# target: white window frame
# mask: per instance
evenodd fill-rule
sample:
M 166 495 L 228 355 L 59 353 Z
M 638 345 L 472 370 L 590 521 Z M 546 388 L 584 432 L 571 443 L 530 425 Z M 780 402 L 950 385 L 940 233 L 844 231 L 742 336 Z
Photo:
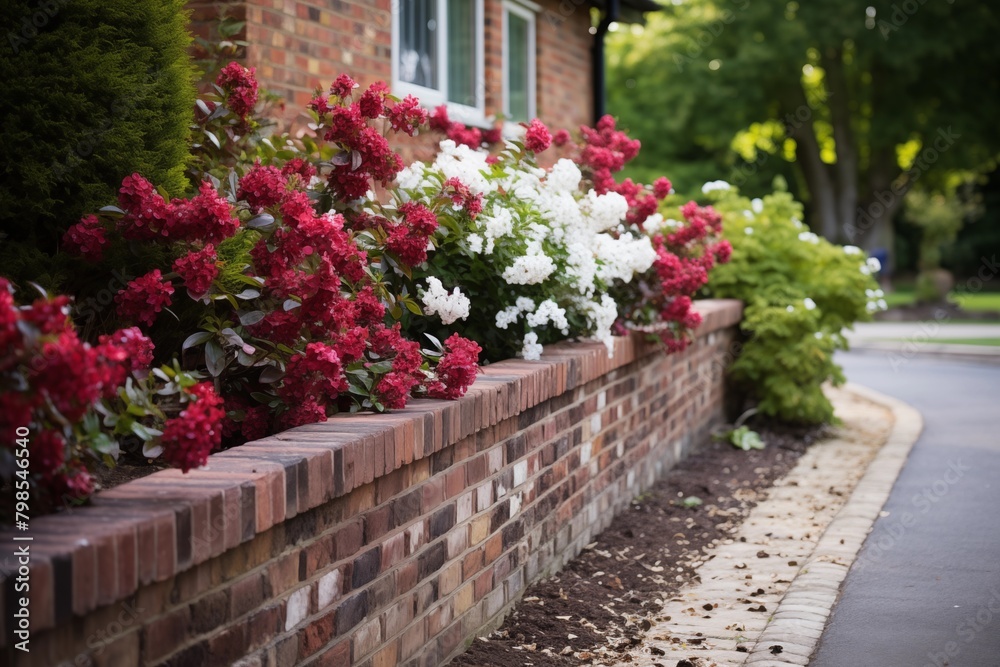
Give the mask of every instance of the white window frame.
M 526 20 L 528 24 L 528 43 L 529 47 L 528 60 L 528 121 L 537 116 L 537 67 L 536 63 L 537 45 L 537 19 L 536 12 L 540 7 L 534 3 L 525 1 L 517 2 L 511 0 L 504 0 L 503 5 L 502 33 L 502 90 L 503 102 L 502 106 L 505 117 L 509 117 L 510 113 L 509 76 L 509 62 L 510 58 L 508 34 L 508 17 L 511 13 Z M 504 135 L 510 135 L 517 134 L 520 128 L 517 121 L 505 120 L 504 127 Z
M 392 89 L 394 94 L 400 97 L 411 95 L 420 100 L 422 106 L 432 109 L 445 103 L 451 119 L 469 125 L 484 127 L 491 126 L 485 115 L 485 52 L 484 41 L 485 35 L 484 0 L 475 0 L 476 48 L 475 76 L 476 80 L 476 105 L 472 106 L 452 102 L 447 99 L 448 83 L 448 23 L 447 0 L 436 0 L 439 25 L 437 32 L 437 51 L 439 55 L 437 77 L 441 89 L 437 90 L 399 80 L 400 19 L 403 0 L 392 0 L 392 40 L 391 51 Z

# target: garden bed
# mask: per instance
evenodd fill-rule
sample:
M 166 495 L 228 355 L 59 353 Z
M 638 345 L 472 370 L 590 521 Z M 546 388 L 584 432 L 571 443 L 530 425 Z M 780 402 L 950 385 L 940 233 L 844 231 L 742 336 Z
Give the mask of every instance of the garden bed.
M 810 443 L 823 433 L 821 428 L 770 427 L 760 429 L 768 446 L 762 450 L 743 451 L 717 440 L 678 464 L 664 478 L 639 497 L 563 571 L 528 588 L 523 599 L 498 630 L 474 642 L 468 651 L 450 664 L 456 667 L 523 667 L 565 667 L 582 664 L 617 665 L 631 660 L 630 654 L 667 597 L 691 581 L 707 550 L 733 534 L 766 490 L 791 469 Z M 684 503 L 687 498 L 698 498 L 703 504 Z

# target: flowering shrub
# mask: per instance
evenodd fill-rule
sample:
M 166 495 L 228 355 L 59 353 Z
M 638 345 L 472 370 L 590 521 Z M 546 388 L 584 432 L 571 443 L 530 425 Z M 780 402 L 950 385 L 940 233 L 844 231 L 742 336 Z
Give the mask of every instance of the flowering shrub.
M 487 151 L 501 136 L 451 122 L 443 108 L 428 114 L 413 97 L 395 99 L 381 82 L 362 90 L 346 75 L 310 102 L 315 139 L 269 135 L 258 118 L 260 91 L 252 70 L 232 62 L 221 69 L 210 97 L 200 102 L 192 171 L 197 190 L 189 197 L 171 198 L 138 172 L 122 180 L 116 204 L 84 217 L 64 235 L 63 248 L 84 267 L 120 261 L 133 270 L 114 298 L 114 315 L 92 324 L 99 339 L 92 347 L 79 339 L 68 317 L 70 300 L 61 296 L 18 309 L 8 298 L 5 336 L 29 336 L 4 347 L 4 395 L 13 422 L 30 424 L 42 464 L 34 480 L 55 480 L 48 490 L 72 487 L 71 498 L 89 494 L 87 468 L 99 459 L 112 464 L 122 448 L 185 470 L 204 464 L 213 449 L 320 420 L 337 411 L 402 409 L 410 397 L 460 398 L 475 378 L 480 353 L 494 360 L 516 355 L 537 360 L 545 344 L 570 337 L 590 337 L 611 346 L 612 333 L 628 325 L 653 327 L 671 350 L 683 349 L 699 320 L 689 298 L 703 285 L 712 266 L 728 259 L 729 245 L 717 239 L 720 216 L 691 202 L 680 209 L 679 222 L 663 219 L 656 208 L 672 189 L 665 178 L 649 187 L 613 177 L 640 149 L 606 117 L 594 128 L 581 128 L 581 144 L 535 120 L 524 126 L 522 138 Z M 406 166 L 389 142 L 394 133 L 413 135 L 429 125 L 446 136 L 434 161 Z M 34 360 L 54 353 L 72 355 L 76 373 L 30 370 Z M 535 159 L 555 144 L 574 156 L 542 169 Z M 9 390 L 28 385 L 33 402 L 22 405 Z M 38 320 L 38 334 L 27 335 L 17 322 Z
M 101 337 L 95 346 L 81 340 L 69 316 L 70 298 L 42 296 L 24 307 L 15 304 L 10 283 L 0 278 L 0 437 L 0 486 L 9 492 L 29 491 L 34 495 L 33 512 L 85 499 L 95 489 L 89 468 L 99 461 L 114 461 L 123 445 L 163 447 L 183 470 L 203 464 L 209 452 L 220 445 L 217 435 L 222 415 L 207 408 L 216 400 L 211 385 L 197 384 L 197 375 L 163 368 L 148 372 L 153 360 L 153 343 L 136 328 L 126 328 Z M 27 457 L 14 455 L 24 445 L 30 453 Z M 4 503 L 5 512 L 15 507 L 14 503 Z M 181 402 L 190 404 L 186 411 L 180 412 Z M 174 443 L 170 434 L 182 429 Z M 166 424 L 162 439 L 159 428 Z M 186 413 L 199 415 L 191 420 Z
M 835 350 L 848 348 L 842 331 L 887 305 L 871 275 L 878 261 L 867 257 L 857 247 L 832 245 L 801 224 L 802 207 L 788 193 L 778 192 L 761 199 L 748 200 L 721 182 L 707 184 L 707 195 L 722 215 L 725 236 L 732 242 L 732 262 L 714 271 L 707 288 L 711 296 L 742 299 L 746 305 L 741 329 L 744 335 L 742 350 L 730 368 L 732 384 L 764 414 L 792 422 L 819 423 L 833 421 L 833 408 L 821 390 L 823 382 L 841 383 L 845 379 L 832 357 Z

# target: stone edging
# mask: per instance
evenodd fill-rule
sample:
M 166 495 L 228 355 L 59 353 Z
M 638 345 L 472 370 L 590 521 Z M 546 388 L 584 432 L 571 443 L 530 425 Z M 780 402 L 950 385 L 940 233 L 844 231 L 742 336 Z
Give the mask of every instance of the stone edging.
M 541 361 L 506 360 L 485 368 L 465 397 L 454 401 L 420 399 L 391 414 L 336 415 L 326 422 L 300 427 L 212 455 L 207 466 L 186 474 L 166 469 L 97 494 L 90 506 L 31 520 L 30 610 L 32 633 L 59 625 L 74 617 L 125 599 L 145 585 L 163 581 L 249 541 L 269 529 L 466 438 L 659 350 L 639 334 L 616 340 L 612 356 L 601 343 L 572 343 L 547 346 Z M 704 320 L 695 334 L 701 339 L 740 322 L 743 304 L 735 300 L 706 300 L 695 303 Z M 11 531 L 0 531 L 0 540 L 10 543 Z M 0 582 L 0 594 L 11 595 L 12 588 Z M 8 632 L 0 620 L 0 647 Z
M 745 663 L 757 667 L 783 667 L 806 664 L 818 645 L 827 620 L 839 596 L 840 588 L 891 491 L 894 484 L 923 428 L 923 420 L 919 412 L 906 403 L 854 383 L 848 383 L 844 388 L 861 397 L 882 405 L 892 411 L 895 422 L 888 439 L 869 466 L 847 502 L 829 525 L 800 571 L 791 583 Z M 769 648 L 776 644 L 795 649 L 774 655 Z M 789 636 L 795 638 L 794 644 L 788 641 Z M 812 632 L 803 632 L 804 626 Z

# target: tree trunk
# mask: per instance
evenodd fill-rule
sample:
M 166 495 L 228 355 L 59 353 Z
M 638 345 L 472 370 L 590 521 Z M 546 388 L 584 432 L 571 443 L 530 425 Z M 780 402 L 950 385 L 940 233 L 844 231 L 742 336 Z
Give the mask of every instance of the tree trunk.
M 858 152 L 851 123 L 850 96 L 847 81 L 844 73 L 843 52 L 839 49 L 830 49 L 824 54 L 823 64 L 828 86 L 829 102 L 836 155 L 836 162 L 833 169 L 837 226 L 829 235 L 824 231 L 824 236 L 832 242 L 837 242 L 847 235 L 850 224 L 855 218 L 859 195 L 858 189 L 859 171 Z
M 791 103 L 788 107 L 794 109 L 786 115 L 786 135 L 795 140 L 797 160 L 802 170 L 811 199 L 811 208 L 819 224 L 820 233 L 827 238 L 836 237 L 838 224 L 837 207 L 834 184 L 828 166 L 821 159 L 820 150 L 814 129 L 812 108 L 808 103 L 804 91 L 798 86 Z

